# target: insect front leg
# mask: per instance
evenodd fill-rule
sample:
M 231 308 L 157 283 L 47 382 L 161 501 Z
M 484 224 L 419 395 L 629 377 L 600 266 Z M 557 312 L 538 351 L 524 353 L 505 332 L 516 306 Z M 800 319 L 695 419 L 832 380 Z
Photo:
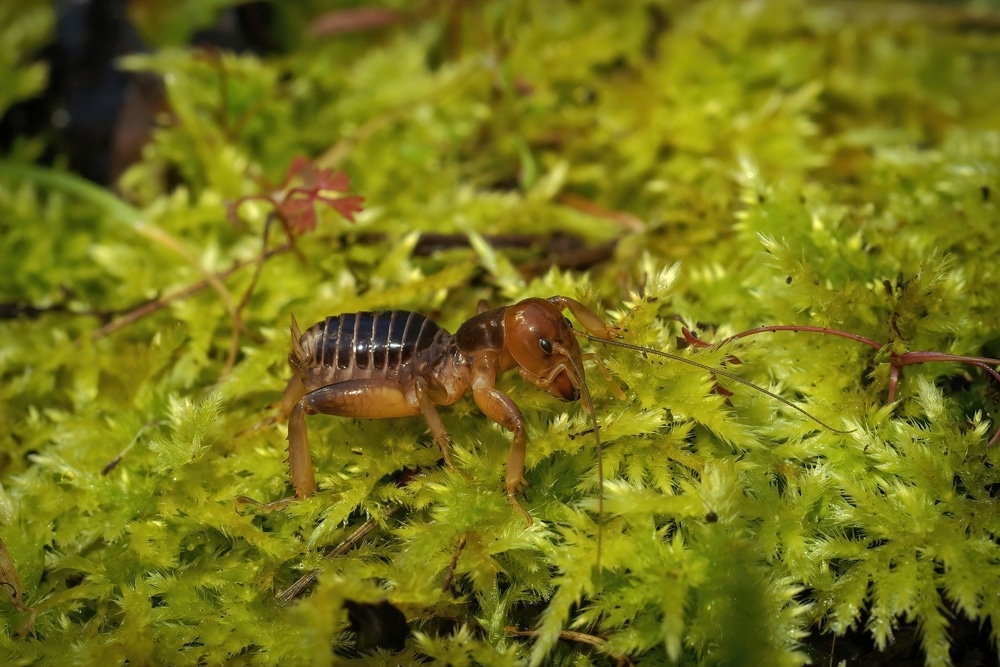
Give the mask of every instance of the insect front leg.
M 506 466 L 506 474 L 504 488 L 512 505 L 523 515 L 529 525 L 533 522 L 531 517 L 518 501 L 515 495 L 527 486 L 527 482 L 524 478 L 524 466 L 526 451 L 526 430 L 522 414 L 511 398 L 494 387 L 481 387 L 473 390 L 473 398 L 480 410 L 490 419 L 513 432 L 513 438 Z

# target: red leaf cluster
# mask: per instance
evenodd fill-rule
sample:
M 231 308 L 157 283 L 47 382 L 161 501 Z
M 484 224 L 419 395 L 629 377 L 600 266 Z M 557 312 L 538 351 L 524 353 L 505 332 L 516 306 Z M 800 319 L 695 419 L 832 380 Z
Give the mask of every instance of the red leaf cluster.
M 321 204 L 331 207 L 347 220 L 353 223 L 355 214 L 362 210 L 363 197 L 349 194 L 350 186 L 349 177 L 343 172 L 320 168 L 307 157 L 297 156 L 290 163 L 280 188 L 269 194 L 245 196 L 227 205 L 227 216 L 235 222 L 238 218 L 238 208 L 244 202 L 250 200 L 264 200 L 271 204 L 289 236 L 298 236 L 313 230 L 317 226 L 316 205 Z
M 362 210 L 363 196 L 339 194 L 348 192 L 350 187 L 349 177 L 343 172 L 319 168 L 307 158 L 298 156 L 292 160 L 286 173 L 283 185 L 284 196 L 275 202 L 279 214 L 285 222 L 290 232 L 294 234 L 302 234 L 316 228 L 315 204 L 321 203 L 331 207 L 350 222 L 354 222 L 354 214 Z M 301 185 L 291 187 L 296 178 Z M 334 196 L 328 193 L 339 193 Z

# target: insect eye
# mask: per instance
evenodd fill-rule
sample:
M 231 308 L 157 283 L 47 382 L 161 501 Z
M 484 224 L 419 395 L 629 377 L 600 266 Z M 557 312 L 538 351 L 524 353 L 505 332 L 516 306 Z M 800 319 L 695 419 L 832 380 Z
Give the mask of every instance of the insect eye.
M 567 326 L 571 329 L 573 329 L 573 325 L 571 321 L 568 317 L 564 317 L 564 321 Z
M 553 348 L 552 343 L 550 340 L 542 338 L 543 339 L 539 339 L 539 344 L 542 350 L 547 354 L 553 354 Z

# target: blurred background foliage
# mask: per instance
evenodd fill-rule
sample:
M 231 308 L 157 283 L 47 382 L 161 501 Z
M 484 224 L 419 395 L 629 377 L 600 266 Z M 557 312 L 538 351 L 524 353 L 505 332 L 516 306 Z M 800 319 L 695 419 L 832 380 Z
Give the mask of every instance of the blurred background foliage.
M 580 2 L 566 0 L 213 2 L 0 0 L 0 448 L 0 575 L 18 604 L 4 602 L 0 654 L 8 664 L 478 664 L 635 665 L 996 664 L 1000 576 L 996 381 L 976 367 L 953 362 L 908 365 L 890 404 L 890 359 L 920 351 L 1000 357 L 997 201 L 1000 191 L 1000 8 L 994 2 L 652 0 Z M 509 436 L 466 401 L 443 411 L 463 476 L 442 468 L 422 420 L 309 419 L 320 493 L 272 515 L 233 506 L 241 494 L 267 501 L 288 494 L 284 426 L 265 422 L 286 381 L 289 315 L 307 324 L 340 312 L 398 307 L 425 312 L 453 331 L 485 298 L 495 305 L 554 293 L 579 298 L 622 327 L 626 341 L 676 352 L 684 325 L 709 342 L 760 325 L 797 324 L 839 329 L 886 345 L 881 351 L 818 333 L 775 333 L 695 354 L 795 401 L 842 434 L 720 376 L 734 395 L 726 399 L 705 371 L 624 350 L 594 348 L 628 391 L 620 402 L 599 373 L 589 374 L 603 441 L 604 512 L 598 513 L 597 454 L 587 414 L 513 378 L 500 381 L 529 421 L 527 524 L 508 506 L 501 483 Z M 349 221 L 336 206 L 315 205 L 316 227 L 296 217 L 264 228 L 291 188 L 340 173 L 350 178 L 349 190 L 325 194 L 364 197 L 364 208 Z

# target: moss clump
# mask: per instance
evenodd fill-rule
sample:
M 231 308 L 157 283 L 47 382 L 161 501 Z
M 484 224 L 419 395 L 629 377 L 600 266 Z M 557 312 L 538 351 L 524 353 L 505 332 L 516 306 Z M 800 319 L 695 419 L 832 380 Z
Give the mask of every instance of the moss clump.
M 1000 177 L 1000 42 L 990 7 L 798 1 L 536 3 L 497 0 L 444 11 L 433 4 L 382 29 L 339 39 L 307 39 L 293 26 L 316 17 L 301 8 L 281 14 L 289 49 L 283 57 L 217 56 L 168 47 L 124 62 L 129 69 L 162 73 L 173 115 L 120 183 L 120 199 L 61 170 L 28 166 L 40 147 L 20 139 L 0 172 L 0 354 L 0 533 L 37 619 L 25 640 L 11 639 L 27 615 L 4 601 L 0 656 L 8 664 L 406 664 L 614 664 L 796 665 L 832 659 L 816 652 L 816 637 L 861 630 L 882 650 L 913 624 L 926 665 L 962 662 L 948 632 L 962 619 L 994 629 L 1000 619 L 1000 508 L 996 499 L 995 385 L 982 370 L 952 362 L 906 366 L 894 402 L 887 404 L 890 354 L 915 350 L 997 357 Z M 847 433 L 824 429 L 788 407 L 720 377 L 729 399 L 702 370 L 620 349 L 596 349 L 628 393 L 622 402 L 597 372 L 590 380 L 603 443 L 604 513 L 598 516 L 598 466 L 587 414 L 509 377 L 500 382 L 529 420 L 527 525 L 505 500 L 501 483 L 509 436 L 465 401 L 443 412 L 463 475 L 441 468 L 423 422 L 308 418 L 320 493 L 272 515 L 233 510 L 238 496 L 274 499 L 288 492 L 283 425 L 262 424 L 285 384 L 289 314 L 305 324 L 339 312 L 395 307 L 430 313 L 452 331 L 485 298 L 496 304 L 553 293 L 601 305 L 629 342 L 674 351 L 683 320 L 711 341 L 760 324 L 799 324 L 835 328 L 886 343 L 882 353 L 832 335 L 777 333 L 684 354 L 741 373 Z M 316 206 L 317 227 L 289 248 L 277 224 L 258 263 L 271 196 L 296 154 L 349 175 L 366 206 L 351 225 L 332 207 Z M 0 111 L 43 84 L 26 55 L 52 22 L 42 10 L 1 24 L 0 81 Z M 405 614 L 413 631 L 399 654 L 359 651 L 345 607 L 387 600 Z M 316 590 L 289 606 L 274 596 L 317 569 Z M 242 200 L 237 221 L 226 208 Z

